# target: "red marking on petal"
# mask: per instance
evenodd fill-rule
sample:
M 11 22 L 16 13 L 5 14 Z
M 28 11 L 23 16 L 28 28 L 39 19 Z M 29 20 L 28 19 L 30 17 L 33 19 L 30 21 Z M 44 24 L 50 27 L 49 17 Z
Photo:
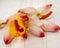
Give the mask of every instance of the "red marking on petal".
M 30 20 L 29 19 L 27 15 L 23 16 L 20 16 L 20 18 L 21 18 L 23 22 Z
M 25 11 L 22 9 L 18 10 L 19 13 L 21 13 L 25 14 Z
M 5 44 L 9 44 L 10 43 L 8 39 L 6 40 L 7 39 L 4 40 Z
M 59 29 L 58 28 L 54 28 L 55 32 Z
M 60 26 L 58 26 L 58 30 L 60 30 Z
M 25 33 L 25 35 L 24 33 L 22 37 L 26 39 L 27 39 L 27 33 Z
M 46 6 L 47 9 L 52 7 L 52 4 L 49 4 L 47 5 Z
M 19 12 L 17 13 L 22 13 L 24 15 L 30 15 L 22 9 L 21 9 L 17 11 Z
M 44 37 L 45 36 L 44 32 L 40 32 L 39 37 Z
M 22 32 L 25 30 L 20 26 L 18 25 L 18 21 L 16 20 L 14 20 L 16 30 Z
M 9 17 L 6 21 L 7 24 L 9 21 Z
M 52 4 L 49 5 L 52 6 Z
M 59 26 L 55 26 L 52 28 L 53 32 L 57 32 L 57 30 L 60 30 L 60 27 Z
M 8 36 L 7 36 L 3 38 L 5 39 L 4 40 L 5 44 L 10 44 L 12 40 L 13 39 Z

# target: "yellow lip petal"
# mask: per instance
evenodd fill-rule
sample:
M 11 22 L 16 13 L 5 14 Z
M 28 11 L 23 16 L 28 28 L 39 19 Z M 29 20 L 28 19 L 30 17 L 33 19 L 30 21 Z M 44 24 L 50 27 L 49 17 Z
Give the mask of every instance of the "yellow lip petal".
M 23 28 L 24 31 L 22 32 L 16 30 L 16 27 L 13 19 L 13 21 L 11 21 L 10 26 L 10 35 L 11 33 L 12 37 L 15 37 L 13 38 L 20 36 L 24 36 L 22 35 L 26 33 L 26 28 L 23 23 L 19 16 L 21 16 L 19 14 L 15 14 L 15 20 L 17 20 L 18 21 L 18 25 L 22 28 Z

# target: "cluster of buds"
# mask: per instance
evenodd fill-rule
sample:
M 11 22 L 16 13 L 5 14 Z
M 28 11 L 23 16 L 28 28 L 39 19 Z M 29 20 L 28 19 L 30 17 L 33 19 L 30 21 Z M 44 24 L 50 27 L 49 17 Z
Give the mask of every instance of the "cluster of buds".
M 19 36 L 20 36 L 25 39 L 27 39 L 27 35 L 28 37 L 27 33 L 28 31 L 32 33 L 34 35 L 38 37 L 43 37 L 46 35 L 43 33 L 48 32 L 57 32 L 57 30 L 60 30 L 60 27 L 57 25 L 51 22 L 44 20 L 47 18 L 52 14 L 52 11 L 49 11 L 52 6 L 52 4 L 47 4 L 49 5 L 43 6 L 40 10 L 40 8 L 37 9 L 30 7 L 25 8 L 18 10 L 18 12 L 13 15 L 6 20 L 6 24 L 10 25 L 9 26 L 9 32 L 4 36 L 4 40 L 5 44 L 9 44 L 13 39 Z

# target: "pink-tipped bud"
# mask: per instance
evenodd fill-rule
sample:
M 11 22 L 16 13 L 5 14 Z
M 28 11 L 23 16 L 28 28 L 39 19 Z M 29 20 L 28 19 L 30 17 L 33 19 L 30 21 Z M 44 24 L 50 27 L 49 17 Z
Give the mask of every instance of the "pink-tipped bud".
M 57 32 L 55 31 L 60 30 L 60 27 L 56 25 L 53 27 L 53 32 Z
M 52 4 L 49 4 L 47 5 L 46 6 L 47 9 L 52 7 Z
M 38 26 L 37 25 L 36 26 L 34 22 L 33 23 L 29 24 L 30 26 L 29 26 L 29 29 L 32 34 L 38 37 L 44 37 L 44 31 Z M 33 24 L 34 23 L 34 24 Z
M 49 17 L 49 16 L 54 12 L 50 11 L 46 14 L 44 15 L 39 19 L 45 19 Z
M 13 39 L 10 35 L 5 35 L 4 38 L 4 43 L 6 44 L 10 44 Z
M 43 30 L 44 28 L 44 31 L 52 32 L 56 32 L 56 31 L 60 30 L 60 27 L 57 25 L 51 22 L 44 20 L 39 21 L 41 22 L 40 28 L 41 27 Z

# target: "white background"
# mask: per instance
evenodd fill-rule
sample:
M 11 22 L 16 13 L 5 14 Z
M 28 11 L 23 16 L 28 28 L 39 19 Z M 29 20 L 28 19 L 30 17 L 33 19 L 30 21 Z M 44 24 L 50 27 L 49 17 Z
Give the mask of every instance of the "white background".
M 60 7 L 59 3 L 60 5 L 60 0 L 0 0 L 0 20 L 1 20 L 5 21 L 9 16 L 17 12 L 17 10 L 21 9 L 19 8 L 28 7 L 33 7 L 37 8 L 47 4 L 52 3 L 53 4 L 52 11 L 53 9 L 53 14 L 50 16 L 52 16 L 50 20 L 55 23 L 59 25 L 60 25 Z M 38 38 L 30 34 L 28 34 L 28 39 L 26 40 L 25 41 L 19 38 L 18 38 L 14 40 L 13 41 L 10 45 L 5 45 L 3 41 L 3 37 L 6 32 L 8 32 L 6 28 L 5 26 L 5 28 L 0 30 L 0 48 L 60 48 L 60 31 L 59 31 L 56 33 L 44 33 L 46 34 L 44 38 Z

